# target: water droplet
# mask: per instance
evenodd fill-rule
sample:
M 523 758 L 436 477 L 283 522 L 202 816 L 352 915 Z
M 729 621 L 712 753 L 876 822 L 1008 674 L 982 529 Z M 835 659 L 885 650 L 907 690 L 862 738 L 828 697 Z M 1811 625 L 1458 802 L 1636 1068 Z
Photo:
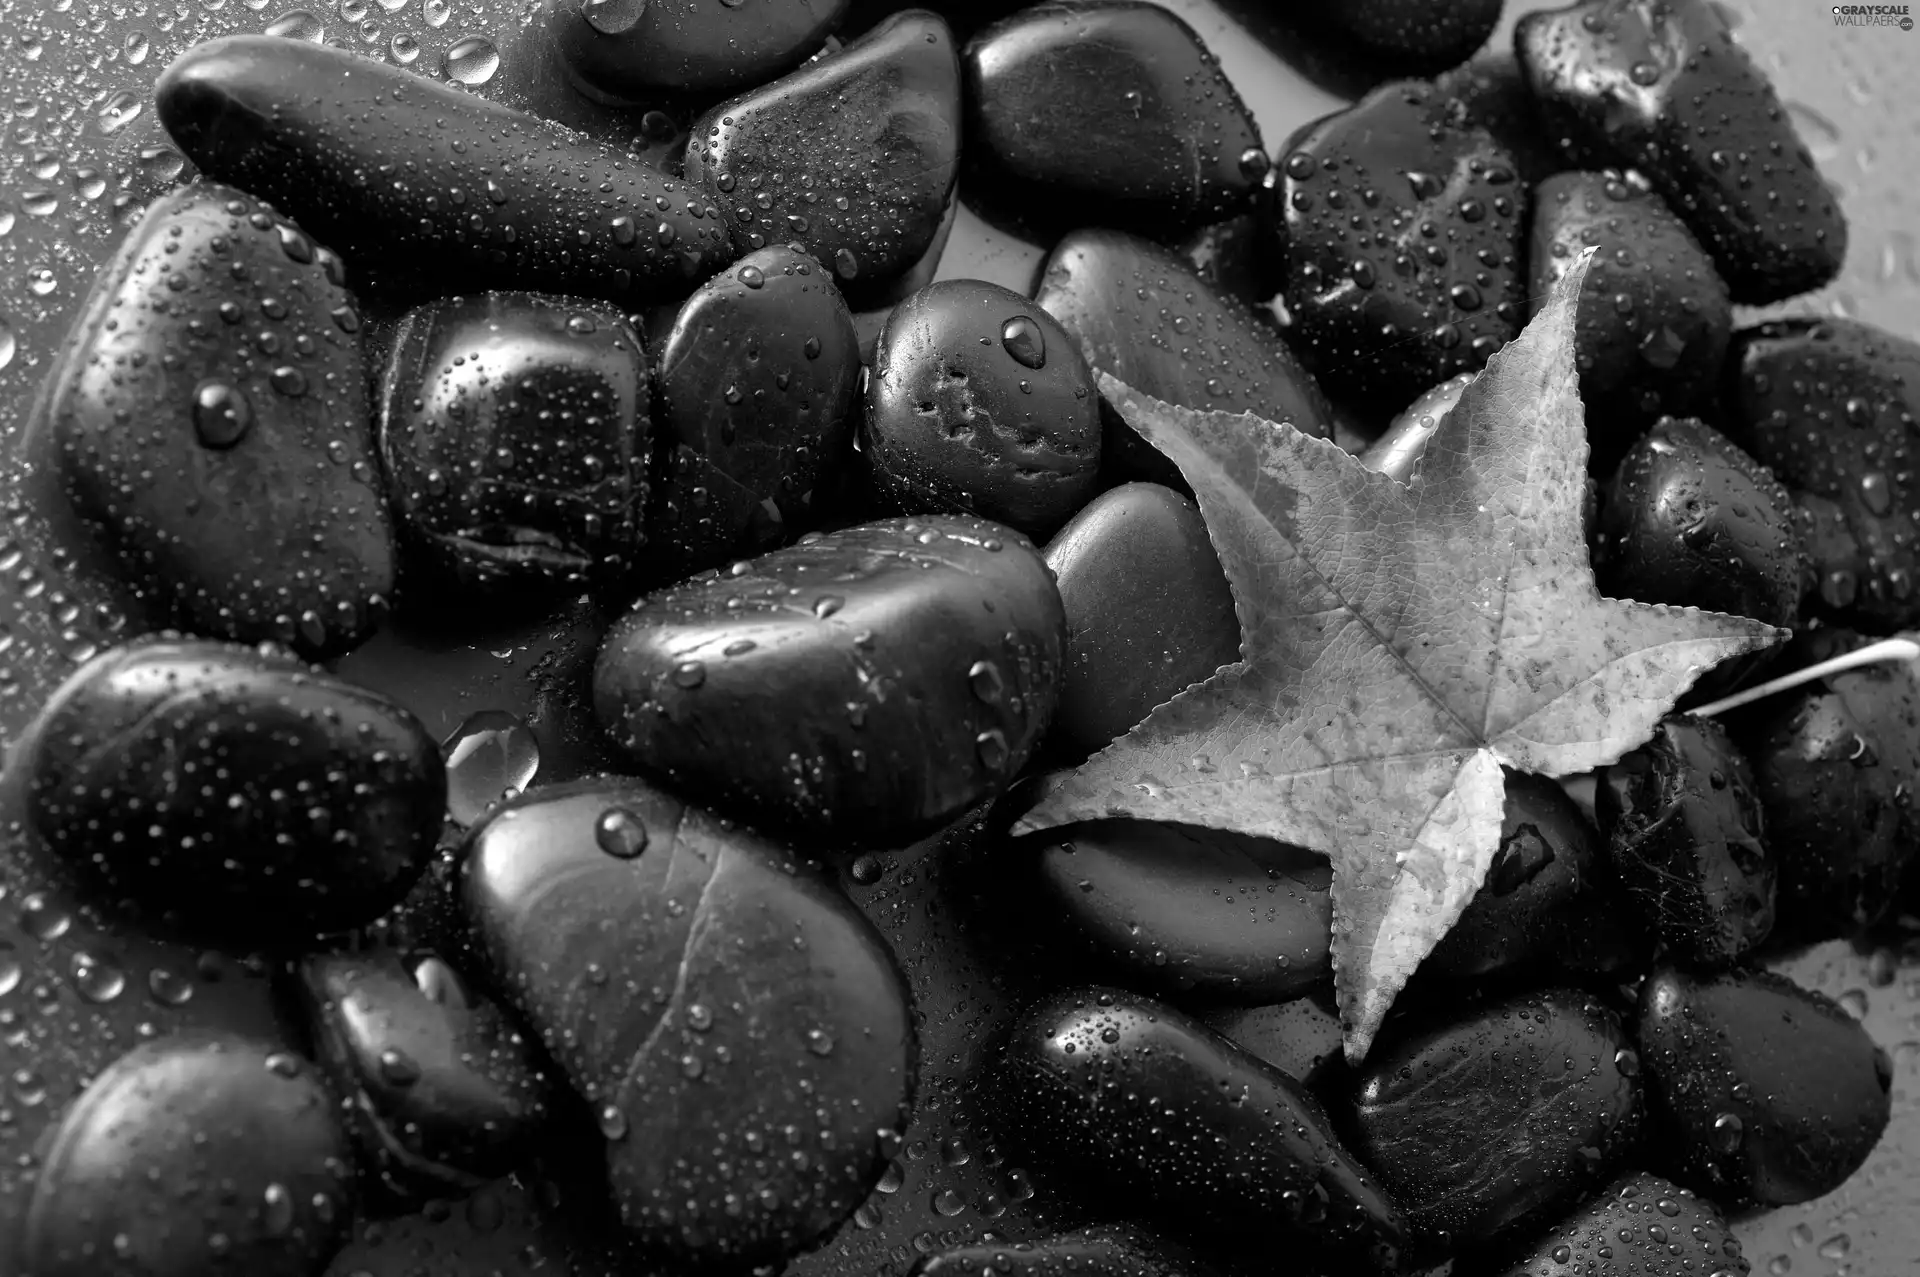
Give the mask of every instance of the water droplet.
M 1713 1146 L 1722 1153 L 1731 1154 L 1740 1149 L 1744 1136 L 1744 1124 L 1741 1118 L 1731 1113 L 1722 1113 L 1715 1118 L 1712 1125 L 1710 1140 Z
M 596 843 L 604 853 L 620 859 L 633 859 L 645 851 L 649 842 L 649 833 L 643 820 L 627 808 L 615 807 L 602 812 L 595 824 Z
M 1636 1053 L 1631 1048 L 1622 1048 L 1616 1052 L 1614 1059 L 1616 1069 L 1623 1077 L 1633 1077 L 1638 1075 L 1640 1071 L 1640 1062 Z
M 268 23 L 264 34 L 277 37 L 319 43 L 323 43 L 325 32 L 324 24 L 318 16 L 307 10 L 297 8 Z
M 702 686 L 706 678 L 706 668 L 703 662 L 695 660 L 681 662 L 674 667 L 671 678 L 674 685 L 684 690 L 693 690 Z
M 76 987 L 84 998 L 92 1002 L 104 1004 L 116 1000 L 126 988 L 126 974 L 115 964 L 84 951 L 74 953 L 71 962 L 72 975 Z
M 1892 510 L 1892 498 L 1888 478 L 1883 472 L 1874 471 L 1861 476 L 1859 480 L 1861 499 L 1869 512 L 1878 517 L 1886 517 Z
M 953 1189 L 942 1189 L 934 1194 L 931 1200 L 932 1208 L 941 1216 L 950 1218 L 959 1215 L 965 1208 L 964 1199 Z
M 463 1009 L 468 1005 L 464 987 L 459 976 L 448 963 L 438 956 L 428 954 L 414 966 L 412 974 L 417 988 L 433 1003 L 451 1009 Z
M 617 1142 L 626 1138 L 629 1130 L 629 1124 L 626 1114 L 619 1106 L 610 1103 L 600 1106 L 596 1116 L 598 1126 L 604 1138 L 611 1142 Z
M 388 1047 L 380 1052 L 377 1061 L 379 1073 L 386 1082 L 397 1087 L 408 1087 L 419 1081 L 422 1074 L 419 1066 L 413 1058 L 397 1048 Z
M 417 39 L 409 33 L 401 32 L 394 35 L 389 44 L 389 52 L 396 62 L 402 65 L 411 65 L 419 57 L 420 49 Z
M 11 324 L 5 317 L 0 317 L 0 369 L 7 367 L 16 355 L 19 341 Z
M 445 25 L 451 14 L 450 0 L 424 0 L 422 11 L 423 18 L 430 27 L 437 28 Z
M 20 926 L 32 937 L 43 942 L 55 941 L 71 928 L 72 917 L 45 893 L 35 892 L 23 897 L 20 907 Z
M 596 31 L 606 35 L 619 35 L 631 30 L 645 13 L 646 0 L 585 0 L 580 11 L 588 24 Z
M 836 1044 L 832 1035 L 824 1029 L 813 1028 L 808 1030 L 805 1036 L 806 1048 L 812 1054 L 823 1058 L 832 1055 Z
M 41 265 L 29 269 L 27 276 L 29 290 L 36 296 L 48 296 L 58 287 L 57 278 L 51 268 Z
M 286 396 L 296 398 L 304 394 L 308 385 L 306 376 L 299 368 L 289 365 L 282 365 L 274 369 L 269 375 L 269 383 L 275 391 Z
M 518 716 L 499 710 L 481 710 L 469 716 L 443 744 L 447 772 L 449 817 L 460 826 L 471 826 L 494 804 L 513 792 L 524 790 L 540 769 L 540 752 L 536 736 Z
M 862 885 L 871 885 L 880 880 L 884 869 L 879 858 L 870 854 L 864 854 L 855 858 L 850 867 L 849 872 L 855 883 Z
M 764 272 L 758 266 L 748 265 L 742 267 L 737 273 L 737 280 L 747 288 L 756 290 L 762 288 L 765 282 Z
M 1021 365 L 1030 369 L 1038 370 L 1044 367 L 1046 358 L 1045 332 L 1031 316 L 1020 315 L 1007 320 L 1001 328 L 1001 342 L 1008 355 Z
M 712 1029 L 714 1022 L 713 1011 L 703 1004 L 694 1003 L 687 1010 L 686 1017 L 688 1029 L 704 1034 Z
M 155 967 L 150 969 L 147 980 L 149 992 L 154 1001 L 167 1006 L 183 1006 L 192 999 L 194 987 L 191 980 L 164 967 Z
M 1660 69 L 1656 64 L 1646 61 L 1637 61 L 1629 68 L 1629 76 L 1632 82 L 1643 87 L 1653 86 L 1660 80 Z
M 1435 197 L 1445 188 L 1440 178 L 1428 173 L 1419 171 L 1408 171 L 1405 175 L 1415 199 L 1426 200 Z
M 449 79 L 468 86 L 480 86 L 488 82 L 498 69 L 500 58 L 498 50 L 491 40 L 480 36 L 465 36 L 457 41 L 446 51 L 442 68 Z
M 1004 679 L 998 666 L 991 661 L 983 660 L 974 662 L 968 672 L 969 685 L 975 698 L 987 705 L 998 704 L 1004 695 Z
M 836 273 L 840 278 L 847 280 L 854 279 L 859 273 L 859 261 L 851 251 L 843 247 L 837 250 L 834 255 L 834 265 Z
M 287 1235 L 292 1229 L 294 1221 L 294 1208 L 291 1194 L 285 1186 L 276 1182 L 266 1186 L 262 1197 L 263 1203 L 262 1226 L 265 1233 L 273 1238 Z
M 1851 1243 L 1850 1237 L 1843 1232 L 1830 1237 L 1823 1241 L 1816 1252 L 1825 1259 L 1836 1261 L 1844 1259 L 1850 1251 Z
M 1841 993 L 1836 1000 L 1839 1005 L 1857 1020 L 1864 1020 L 1869 1011 L 1869 997 L 1865 990 L 1858 988 L 1851 988 Z
M 0 997 L 4 997 L 18 988 L 24 977 L 24 967 L 14 946 L 9 942 L 0 939 Z
M 826 619 L 836 614 L 844 606 L 844 600 L 837 596 L 825 595 L 816 600 L 813 607 L 813 613 L 817 618 Z
M 243 392 L 222 382 L 207 381 L 201 383 L 194 393 L 192 412 L 197 437 L 202 444 L 210 448 L 223 450 L 234 446 L 247 435 L 253 421 L 252 407 Z
M 980 732 L 976 737 L 976 750 L 980 763 L 990 771 L 999 771 L 1006 765 L 1009 755 L 1008 745 L 1004 733 L 997 727 Z

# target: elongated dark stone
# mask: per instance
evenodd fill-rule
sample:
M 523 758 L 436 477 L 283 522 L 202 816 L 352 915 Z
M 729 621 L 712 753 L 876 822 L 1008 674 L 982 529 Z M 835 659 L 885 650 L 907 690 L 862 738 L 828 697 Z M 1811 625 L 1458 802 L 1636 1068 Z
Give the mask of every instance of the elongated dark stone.
M 434 294 L 464 294 L 491 288 L 530 289 L 632 302 L 681 293 L 734 256 L 717 208 L 699 190 L 666 177 L 611 146 L 587 141 L 556 125 L 339 48 L 267 36 L 231 36 L 195 46 L 173 62 L 155 85 L 160 120 L 200 170 L 273 201 L 337 247 L 357 271 L 390 287 L 414 286 Z

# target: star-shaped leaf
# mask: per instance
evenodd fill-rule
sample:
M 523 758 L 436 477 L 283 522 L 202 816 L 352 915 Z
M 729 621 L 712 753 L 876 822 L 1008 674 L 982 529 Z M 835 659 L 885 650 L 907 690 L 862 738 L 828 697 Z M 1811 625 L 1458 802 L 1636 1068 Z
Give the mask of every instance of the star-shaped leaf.
M 1435 434 L 1409 484 L 1370 471 L 1333 444 L 1250 416 L 1199 412 L 1150 399 L 1103 375 L 1101 389 L 1130 425 L 1172 459 L 1192 486 L 1234 593 L 1243 635 L 1242 660 L 1176 696 L 1054 788 L 1019 824 L 1022 832 L 1115 815 L 1230 829 L 1322 850 L 1333 859 L 1334 969 L 1349 1058 L 1363 1057 L 1395 995 L 1474 896 L 1497 849 L 1505 796 L 1502 766 L 1557 776 L 1598 768 L 1641 743 L 1689 684 L 1718 661 L 1777 642 L 1785 633 L 1748 618 L 1602 598 L 1594 582 L 1581 523 L 1587 446 L 1573 357 L 1574 309 L 1586 271 L 1583 257 L 1521 336 L 1494 357 Z

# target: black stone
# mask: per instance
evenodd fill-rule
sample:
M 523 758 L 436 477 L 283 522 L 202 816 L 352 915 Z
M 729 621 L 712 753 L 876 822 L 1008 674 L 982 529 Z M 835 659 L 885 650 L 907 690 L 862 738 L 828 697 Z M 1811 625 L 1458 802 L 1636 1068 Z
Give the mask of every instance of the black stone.
M 1791 495 L 1769 471 L 1718 432 L 1693 419 L 1665 419 L 1628 451 L 1605 489 L 1593 558 L 1596 581 L 1606 596 L 1744 615 L 1787 628 L 1797 625 L 1805 561 Z
M 911 1271 L 911 1277 L 1210 1277 L 1210 1268 L 1190 1253 L 1130 1224 L 1102 1225 L 1012 1245 L 982 1242 L 943 1251 L 920 1260 Z
M 791 247 L 774 246 L 751 253 L 698 289 L 683 305 L 658 350 L 658 412 L 663 488 L 653 527 L 651 561 L 658 574 L 670 579 L 774 549 L 805 529 L 838 482 L 851 447 L 861 360 L 851 314 L 822 265 Z
M 1478 374 L 1461 372 L 1424 392 L 1392 419 L 1385 431 L 1370 443 L 1358 457 L 1362 465 L 1405 483 L 1410 481 L 1429 441 Z
M 914 1035 L 901 979 L 882 941 L 817 867 L 635 780 L 607 779 L 541 789 L 494 815 L 471 836 L 464 887 L 467 907 L 495 980 L 536 1031 L 601 1125 L 612 1194 L 626 1229 L 655 1251 L 692 1265 L 774 1263 L 799 1251 L 839 1223 L 868 1192 L 905 1117 L 914 1073 Z
M 1803 318 L 1766 323 L 1736 334 L 1727 362 L 1726 405 L 1730 435 L 1791 487 L 1827 499 L 1840 517 L 1830 534 L 1815 538 L 1817 588 L 1807 606 L 1878 632 L 1920 623 L 1920 488 L 1911 469 L 1897 461 L 1910 449 L 1914 422 L 1920 415 L 1920 345 L 1857 321 Z
M 1012 1030 L 998 1067 L 1003 1128 L 1054 1170 L 1059 1190 L 1086 1195 L 1131 1218 L 1157 1218 L 1180 1235 L 1205 1237 L 1211 1247 L 1272 1249 L 1275 1236 L 1391 1270 L 1406 1239 L 1401 1215 L 1366 1169 L 1338 1142 L 1327 1114 L 1299 1084 L 1178 1011 L 1130 992 L 1088 989 L 1054 994 L 1027 1012 Z
M 162 636 L 113 649 L 84 664 L 53 695 L 27 753 L 33 829 L 55 852 L 149 912 L 176 914 L 199 935 L 282 946 L 370 921 L 403 896 L 429 860 L 445 811 L 445 773 L 437 745 L 413 716 L 387 699 L 282 657 L 249 648 Z
M 1686 413 L 1714 389 L 1731 332 L 1732 316 L 1726 289 L 1698 242 L 1636 173 L 1560 173 L 1536 187 L 1531 235 L 1529 290 L 1535 313 L 1586 247 L 1597 249 L 1582 287 L 1576 316 L 1575 353 L 1589 439 L 1599 468 L 1609 465 L 1657 416 Z
M 342 251 L 356 272 L 386 288 L 433 296 L 469 294 L 489 288 L 532 289 L 633 303 L 683 292 L 734 256 L 719 210 L 705 194 L 638 162 L 618 147 L 585 139 L 556 125 L 342 48 L 265 36 L 232 36 L 197 45 L 174 61 L 155 85 L 159 117 L 177 144 L 204 173 L 272 200 Z M 372 173 L 390 167 L 407 180 L 373 180 Z
M 977 191 L 1029 216 L 1046 219 L 1051 208 L 1073 223 L 1084 224 L 1088 207 L 1100 224 L 1135 227 L 1160 235 L 1244 210 L 1252 204 L 1271 165 L 1250 111 L 1197 34 L 1180 16 L 1143 0 L 1055 0 L 1020 11 L 981 32 L 967 46 L 963 61 L 970 199 Z
M 946 23 L 931 13 L 912 9 L 889 18 L 841 51 L 714 108 L 696 123 L 685 161 L 686 180 L 701 187 L 723 217 L 738 252 L 791 242 L 825 265 L 844 283 L 884 280 L 907 270 L 921 257 L 939 229 L 958 173 L 961 115 L 959 61 Z
M 640 337 L 618 310 L 603 303 L 525 293 L 495 293 L 437 301 L 407 314 L 398 327 L 381 388 L 379 450 L 393 507 L 416 563 L 427 576 L 475 596 L 519 590 L 550 594 L 605 584 L 631 573 L 643 538 L 650 401 L 647 364 Z
M 1815 1199 L 1840 1187 L 1865 1161 L 1889 1122 L 1893 1063 L 1859 1023 L 1832 1001 L 1769 972 L 1735 971 L 1700 977 L 1665 967 L 1648 978 L 1641 992 L 1639 1033 L 1656 1124 L 1693 1187 L 1731 1205 L 1787 1205 Z
M 1348 0 L 1323 10 L 1326 17 L 1378 59 L 1405 70 L 1437 71 L 1460 63 L 1487 41 L 1500 21 L 1503 0 Z
M 1086 750 L 1100 749 L 1147 717 L 1153 708 L 1240 659 L 1241 633 L 1232 595 L 1199 511 L 1190 499 L 1159 485 L 1132 482 L 1107 491 L 1083 508 L 1046 548 L 1046 563 L 1054 573 L 1066 613 L 1069 641 L 1055 729 Z
M 1340 1076 L 1344 1068 L 1342 1036 L 1338 1015 L 1326 994 L 1311 994 L 1280 1003 L 1246 1008 L 1215 1008 L 1202 1017 L 1210 1027 L 1248 1052 L 1306 1086 L 1319 1089 Z
M 1461 123 L 1485 130 L 1512 158 L 1521 181 L 1532 187 L 1568 166 L 1555 143 L 1544 128 L 1532 94 L 1511 47 L 1490 46 L 1465 62 L 1434 77 L 1435 89 L 1453 100 Z
M 1185 258 L 1194 272 L 1219 294 L 1234 299 L 1253 309 L 1263 306 L 1280 288 L 1278 245 L 1272 233 L 1267 189 L 1263 187 L 1260 198 L 1261 212 L 1241 214 L 1200 228 L 1181 242 L 1177 250 Z
M 1608 841 L 1608 856 L 1625 890 L 1667 950 L 1679 960 L 1704 968 L 1726 967 L 1763 942 L 1773 930 L 1777 867 L 1766 847 L 1764 815 L 1751 768 L 1726 731 L 1713 720 L 1683 715 L 1664 718 L 1650 741 L 1601 771 L 1596 792 L 1596 812 Z
M 1110 820 L 1074 825 L 1038 852 L 1040 888 L 1047 902 L 1042 908 L 1083 936 L 1117 980 L 1158 993 L 1246 1003 L 1274 1002 L 1301 994 L 1330 975 L 1331 870 L 1325 857 L 1278 842 L 1223 831 L 1137 820 Z
M 1518 332 L 1526 316 L 1520 233 L 1528 199 L 1511 156 L 1484 130 L 1461 123 L 1451 99 L 1420 80 L 1383 84 L 1351 107 L 1301 129 L 1282 150 L 1279 195 L 1285 227 L 1287 338 L 1331 393 L 1391 411 L 1455 373 L 1476 370 Z
M 1638 1170 L 1622 1175 L 1594 1200 L 1570 1214 L 1529 1248 L 1524 1258 L 1501 1270 L 1504 1277 L 1678 1277 L 1746 1277 L 1752 1268 L 1721 1212 L 1710 1202 L 1655 1175 Z
M 815 52 L 847 12 L 850 0 L 759 0 L 748 8 L 696 0 L 557 0 L 554 26 L 559 52 L 573 76 L 590 94 L 612 101 L 653 103 L 665 91 L 729 92 L 765 82 Z
M 1734 38 L 1725 13 L 1709 3 L 1672 4 L 1664 0 L 1587 0 L 1564 9 L 1527 15 L 1516 29 L 1515 51 L 1549 130 L 1567 156 L 1582 168 L 1638 168 L 1711 255 L 1737 304 L 1765 304 L 1817 288 L 1837 275 L 1847 246 L 1848 230 L 1838 201 L 1821 176 L 1767 77 Z
M 1099 481 L 1102 420 L 1091 373 L 1073 339 L 1041 307 L 1012 291 L 978 280 L 947 280 L 916 293 L 894 309 L 880 335 L 867 392 L 863 448 L 879 493 L 905 513 L 964 512 L 1005 523 L 1039 539 L 1053 532 L 1091 497 Z
M 76 511 L 105 533 L 130 586 L 164 618 L 211 637 L 288 643 L 315 657 L 343 652 L 364 638 L 384 611 L 394 583 L 392 532 L 374 475 L 358 317 L 337 257 L 239 190 L 208 183 L 173 191 L 152 205 L 101 273 L 50 371 L 31 426 Z
M 225 1033 L 189 1029 L 136 1047 L 103 1070 L 68 1108 L 44 1147 L 19 1243 L 20 1271 L 36 1277 L 99 1277 L 103 1274 L 178 1277 L 230 1272 L 256 1277 L 309 1277 L 323 1269 L 345 1237 L 353 1205 L 351 1150 L 331 1098 L 310 1064 L 261 1042 Z
M 1044 268 L 1034 300 L 1078 340 L 1090 365 L 1155 398 L 1205 411 L 1251 412 L 1268 421 L 1287 422 L 1316 437 L 1327 437 L 1332 413 L 1314 381 L 1281 339 L 1240 303 L 1208 286 L 1179 255 L 1146 240 L 1118 231 L 1079 230 L 1057 243 Z M 1103 446 L 1123 477 L 1179 486 L 1178 471 L 1116 417 Z
M 1732 719 L 1728 726 L 1749 757 L 1765 817 L 1767 845 L 1778 865 L 1775 937 L 1786 942 L 1808 942 L 1856 933 L 1883 917 L 1895 902 L 1902 876 L 1920 853 L 1920 825 L 1913 810 L 1911 788 L 1920 768 L 1920 701 L 1911 672 L 1901 666 L 1877 665 L 1841 673 L 1765 699 Z
M 493 1003 L 472 992 L 443 960 L 430 954 L 416 960 L 412 971 L 393 950 L 311 956 L 301 966 L 300 987 L 314 1042 L 335 1090 L 346 1099 L 343 1110 L 366 1167 L 390 1190 L 401 1196 L 435 1197 L 471 1191 L 518 1168 L 537 1149 L 550 1121 L 548 1083 L 532 1047 Z
M 1506 775 L 1501 841 L 1483 885 L 1420 968 L 1420 974 L 1456 981 L 1515 976 L 1537 984 L 1542 972 L 1579 976 L 1613 975 L 1646 956 L 1638 931 L 1620 918 L 1621 901 L 1594 827 L 1556 780 L 1510 770 Z
M 706 575 L 645 598 L 607 634 L 596 665 L 593 700 L 601 724 L 634 761 L 715 808 L 842 844 L 893 846 L 936 828 L 1005 788 L 1037 745 L 1055 710 L 1065 643 L 1065 621 L 1058 593 L 1037 551 L 1010 528 L 972 519 L 933 517 L 882 521 L 803 541 L 723 574 Z
M 1413 1227 L 1456 1248 L 1477 1248 L 1550 1219 L 1604 1182 L 1638 1137 L 1641 1119 L 1638 1066 L 1617 1017 L 1590 996 L 1569 989 L 1520 995 L 1453 1023 L 1392 1035 L 1375 1045 L 1356 1083 L 1355 1150 L 1403 1204 Z

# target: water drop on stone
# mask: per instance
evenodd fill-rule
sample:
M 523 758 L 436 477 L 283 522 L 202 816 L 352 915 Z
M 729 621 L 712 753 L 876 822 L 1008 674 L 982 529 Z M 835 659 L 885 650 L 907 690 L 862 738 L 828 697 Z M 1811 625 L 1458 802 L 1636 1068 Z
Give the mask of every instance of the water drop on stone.
M 1739 1149 L 1744 1137 L 1744 1124 L 1741 1118 L 1731 1113 L 1722 1113 L 1716 1117 L 1712 1125 L 1711 1142 L 1716 1149 L 1725 1154 L 1732 1154 Z
M 444 71 L 449 79 L 468 86 L 480 86 L 488 82 L 498 69 L 500 58 L 498 50 L 491 40 L 478 36 L 467 36 L 456 41 L 446 52 L 443 64 Z
M 764 272 L 757 266 L 749 265 L 741 268 L 737 273 L 738 281 L 748 288 L 756 290 L 762 288 L 765 282 Z
M 183 1006 L 192 999 L 194 986 L 190 980 L 164 967 L 153 967 L 149 972 L 147 981 L 149 992 L 154 1001 L 167 1006 Z
M 71 928 L 71 916 L 44 893 L 36 892 L 23 897 L 20 907 L 20 926 L 31 936 L 43 942 L 56 940 Z
M 599 33 L 607 35 L 619 35 L 631 30 L 643 16 L 647 0 L 585 0 L 581 12 L 589 26 Z
M 976 750 L 980 763 L 990 771 L 999 771 L 1006 765 L 1009 755 L 1008 745 L 1004 733 L 996 727 L 979 733 L 976 737 Z
M 244 393 L 236 388 L 218 381 L 205 381 L 195 389 L 192 412 L 196 435 L 201 443 L 210 448 L 223 450 L 232 447 L 245 437 L 253 422 L 252 408 Z
M 403 32 L 393 35 L 389 45 L 389 52 L 396 62 L 402 65 L 409 65 L 416 61 L 420 52 L 420 47 L 416 38 L 410 34 Z
M 1878 517 L 1886 517 L 1892 510 L 1892 497 L 1887 476 L 1883 472 L 1874 471 L 1861 476 L 1859 480 L 1861 499 L 1869 512 Z
M 1044 332 L 1036 321 L 1029 316 L 1022 315 L 1007 320 L 1001 329 L 1001 342 L 1009 356 L 1024 367 L 1036 370 L 1045 367 L 1046 349 Z
M 883 870 L 882 864 L 878 857 L 868 854 L 863 854 L 855 859 L 850 866 L 849 873 L 855 883 L 862 885 L 872 885 L 881 878 Z
M 74 983 L 83 998 L 95 1003 L 104 1004 L 116 1000 L 126 987 L 126 974 L 114 963 L 82 951 L 73 955 L 71 967 Z
M 540 750 L 534 733 L 519 717 L 503 711 L 483 710 L 470 715 L 443 744 L 448 784 L 448 814 L 458 825 L 470 826 L 510 791 L 523 791 L 540 769 Z
M 610 1103 L 600 1106 L 596 1116 L 598 1126 L 604 1138 L 611 1142 L 617 1142 L 626 1138 L 629 1128 L 628 1120 L 623 1110 L 616 1105 Z
M 281 1183 L 269 1183 L 263 1193 L 262 1228 L 269 1236 L 278 1237 L 287 1235 L 292 1229 L 294 1221 L 293 1201 L 289 1190 Z
M 615 807 L 602 812 L 595 824 L 596 843 L 604 853 L 620 859 L 632 859 L 642 854 L 648 846 L 649 836 L 647 828 L 641 818 L 628 809 Z
M 24 968 L 13 945 L 0 939 L 0 997 L 5 997 L 19 987 L 24 977 Z
M 975 698 L 987 705 L 999 704 L 1004 694 L 1004 679 L 997 665 L 991 661 L 981 660 L 973 663 L 968 672 L 969 685 Z
M 808 1030 L 805 1036 L 808 1052 L 823 1058 L 832 1054 L 835 1048 L 834 1038 L 826 1030 L 815 1028 Z
M 698 660 L 681 662 L 674 667 L 671 677 L 675 686 L 685 690 L 697 689 L 704 684 L 706 676 L 706 666 Z

